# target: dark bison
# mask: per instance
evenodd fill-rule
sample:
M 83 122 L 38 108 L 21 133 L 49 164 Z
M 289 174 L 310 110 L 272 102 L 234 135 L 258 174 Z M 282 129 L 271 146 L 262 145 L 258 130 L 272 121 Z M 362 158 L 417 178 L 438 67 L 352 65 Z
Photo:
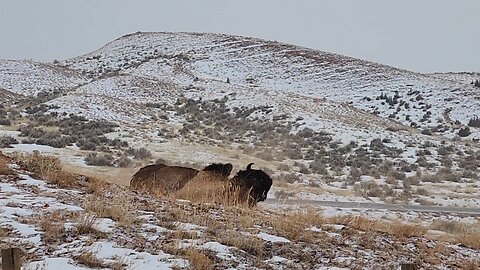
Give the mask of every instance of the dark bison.
M 154 165 L 149 165 L 142 168 L 132 176 L 130 183 L 130 187 L 135 190 L 138 190 L 164 194 L 176 191 L 182 188 L 193 178 L 200 172 L 197 170 L 192 168 L 177 166 L 170 166 L 163 164 L 152 164 Z M 219 175 L 229 175 L 232 168 L 232 164 L 218 164 L 214 163 L 206 167 L 203 171 Z
M 242 170 L 237 173 L 230 181 L 233 189 L 238 193 L 240 202 L 247 202 L 249 205 L 253 205 L 260 201 L 266 200 L 268 191 L 269 191 L 272 184 L 272 179 L 268 174 L 261 170 L 257 170 L 251 168 L 254 163 L 247 164 L 246 170 Z
M 218 163 L 214 163 L 208 166 L 203 169 L 204 172 L 210 172 L 218 176 L 228 177 L 230 174 L 233 168 L 232 164 L 228 163 L 226 164 Z

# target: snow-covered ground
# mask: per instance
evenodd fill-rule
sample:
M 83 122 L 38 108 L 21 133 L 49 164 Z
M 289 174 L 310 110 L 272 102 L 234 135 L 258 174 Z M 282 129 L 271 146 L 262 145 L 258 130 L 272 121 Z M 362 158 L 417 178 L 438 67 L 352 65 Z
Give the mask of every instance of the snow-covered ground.
M 459 261 L 475 263 L 479 250 L 465 247 L 454 242 L 443 242 L 432 236 L 414 234 L 400 237 L 390 233 L 377 233 L 374 228 L 359 229 L 362 223 L 354 223 L 355 219 L 366 223 L 365 217 L 376 217 L 371 226 L 378 226 L 383 222 L 404 222 L 429 227 L 433 217 L 476 226 L 477 217 L 441 216 L 429 214 L 403 213 L 380 211 L 362 211 L 329 209 L 311 209 L 304 216 L 299 208 L 263 210 L 262 205 L 254 209 L 231 209 L 216 205 L 199 205 L 186 201 L 159 199 L 132 193 L 125 189 L 114 185 L 98 186 L 92 191 L 85 187 L 59 188 L 31 176 L 11 164 L 15 174 L 0 175 L 0 231 L 2 235 L 0 246 L 19 247 L 27 254 L 24 269 L 89 269 L 93 267 L 113 269 L 186 269 L 205 267 L 217 269 L 272 269 L 350 269 L 361 267 L 369 269 L 373 266 L 392 268 L 398 267 L 400 263 L 414 261 L 430 248 L 442 247 L 440 254 L 431 254 L 436 260 L 421 260 L 421 266 L 446 269 L 455 265 Z M 104 214 L 113 209 L 120 212 L 110 212 L 111 216 Z M 311 253 L 311 258 L 304 257 L 306 252 Z M 371 236 L 364 239 L 365 232 Z M 424 242 L 429 248 L 421 247 Z
M 50 92 L 56 90 L 68 90 L 74 87 L 87 82 L 85 78 L 76 72 L 71 70 L 47 64 L 39 63 L 31 61 L 7 60 L 0 60 L 0 87 L 14 93 L 26 96 L 35 96 L 41 92 Z

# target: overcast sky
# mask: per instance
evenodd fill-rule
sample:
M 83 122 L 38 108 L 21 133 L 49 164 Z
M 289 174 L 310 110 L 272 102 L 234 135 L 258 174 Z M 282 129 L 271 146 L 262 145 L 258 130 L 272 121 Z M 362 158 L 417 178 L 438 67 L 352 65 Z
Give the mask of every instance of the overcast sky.
M 229 33 L 280 41 L 369 60 L 419 72 L 450 71 L 480 71 L 480 0 L 289 0 L 177 0 L 173 1 L 145 0 L 124 1 L 120 0 L 0 0 L 0 59 L 31 59 L 45 61 L 69 58 L 89 52 L 122 35 L 138 31 L 181 31 Z

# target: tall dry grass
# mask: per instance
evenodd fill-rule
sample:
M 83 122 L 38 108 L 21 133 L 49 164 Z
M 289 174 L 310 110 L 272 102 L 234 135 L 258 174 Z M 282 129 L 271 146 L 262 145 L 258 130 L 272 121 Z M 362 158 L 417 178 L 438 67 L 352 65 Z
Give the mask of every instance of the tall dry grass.
M 231 206 L 236 206 L 247 205 L 246 201 L 241 199 L 240 191 L 232 186 L 226 177 L 219 176 L 209 172 L 201 172 L 191 180 L 181 189 L 171 195 L 173 199 L 179 199 L 188 200 L 194 202 L 219 204 Z
M 0 175 L 10 175 L 14 174 L 13 170 L 8 167 L 7 164 L 9 163 L 9 159 L 6 155 L 5 157 L 0 151 Z
M 318 240 L 313 231 L 306 229 L 313 227 L 321 227 L 325 222 L 324 217 L 317 211 L 313 209 L 309 208 L 304 211 L 283 215 L 274 216 L 269 219 L 269 222 L 279 235 L 283 236 L 292 241 L 301 241 L 311 243 Z
M 244 251 L 254 256 L 262 258 L 266 255 L 266 243 L 261 239 L 253 235 L 243 234 L 231 231 L 226 232 L 220 239 L 219 237 L 219 242 L 223 244 L 228 246 L 232 246 Z
M 205 253 L 205 251 L 201 251 L 193 248 L 189 248 L 185 251 L 185 255 L 186 259 L 190 262 L 190 267 L 191 269 L 200 270 L 207 270 L 214 269 L 214 261 L 208 257 Z
M 91 213 L 95 213 L 98 217 L 109 218 L 117 222 L 121 226 L 127 229 L 131 228 L 136 221 L 136 209 L 133 203 L 133 199 L 132 195 L 127 192 L 123 192 L 122 190 L 110 190 L 108 189 L 103 192 L 95 193 L 93 194 L 85 201 L 83 206 L 86 211 Z
M 55 245 L 61 242 L 65 236 L 66 232 L 64 224 L 66 220 L 66 216 L 63 212 L 59 211 L 54 212 L 41 215 L 38 221 L 39 226 L 43 232 L 42 236 L 42 240 L 48 245 Z
M 476 249 L 480 249 L 480 222 L 475 223 L 467 225 L 463 223 L 456 221 L 452 221 L 439 219 L 435 219 L 431 224 L 431 228 L 435 230 L 439 230 L 447 233 L 451 236 L 447 238 L 447 242 L 448 241 L 456 243 L 460 243 L 467 247 Z
M 403 223 L 399 221 L 384 221 L 374 220 L 359 216 L 343 216 L 341 217 L 336 217 L 331 219 L 331 221 L 336 223 L 345 225 L 352 228 L 357 229 L 361 231 L 374 231 L 387 233 L 394 236 L 401 238 L 417 236 L 422 236 L 426 234 L 427 230 L 425 227 L 418 225 L 412 225 Z
M 35 174 L 36 176 L 45 180 L 49 183 L 57 185 L 60 187 L 70 187 L 75 186 L 79 177 L 71 173 L 65 172 L 62 168 L 60 161 L 57 157 L 42 155 L 37 151 L 33 151 L 35 152 L 31 154 L 16 154 L 13 158 L 18 165 L 27 170 Z
M 94 254 L 93 252 L 89 251 L 83 251 L 78 255 L 74 258 L 77 262 L 90 268 L 102 268 L 106 267 L 105 263 Z

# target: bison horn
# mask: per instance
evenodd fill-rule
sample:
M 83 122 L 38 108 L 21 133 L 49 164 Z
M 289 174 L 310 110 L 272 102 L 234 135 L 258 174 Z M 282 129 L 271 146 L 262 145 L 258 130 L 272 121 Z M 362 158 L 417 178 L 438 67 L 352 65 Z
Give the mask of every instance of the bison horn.
M 249 163 L 246 168 L 247 170 L 251 170 L 251 168 L 254 163 Z

